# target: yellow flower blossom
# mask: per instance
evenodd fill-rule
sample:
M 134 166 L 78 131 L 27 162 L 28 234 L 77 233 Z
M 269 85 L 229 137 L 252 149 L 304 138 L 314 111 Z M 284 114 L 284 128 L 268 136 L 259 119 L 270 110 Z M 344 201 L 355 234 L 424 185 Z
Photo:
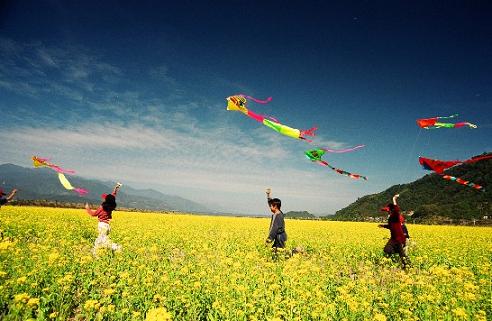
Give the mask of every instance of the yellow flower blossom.
M 162 308 L 157 308 L 151 309 L 146 313 L 146 317 L 145 320 L 148 321 L 168 321 L 172 320 L 172 316 L 166 309 L 161 307 Z

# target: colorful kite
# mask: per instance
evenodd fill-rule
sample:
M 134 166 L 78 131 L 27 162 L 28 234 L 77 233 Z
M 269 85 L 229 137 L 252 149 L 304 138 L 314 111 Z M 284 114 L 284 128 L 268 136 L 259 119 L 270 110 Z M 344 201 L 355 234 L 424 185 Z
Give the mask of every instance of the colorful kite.
M 323 160 L 322 161 L 322 157 L 326 151 L 325 149 L 314 149 L 305 152 L 306 157 L 310 160 L 324 166 L 328 167 L 334 171 L 342 175 L 345 175 L 351 178 L 356 179 L 362 179 L 367 180 L 367 177 L 358 174 L 354 174 L 341 169 L 336 168 L 332 166 L 327 162 Z
M 484 191 L 483 187 L 477 184 L 452 176 L 444 174 L 444 171 L 454 166 L 466 163 L 472 163 L 488 159 L 492 159 L 492 154 L 488 155 L 478 156 L 472 158 L 464 161 L 458 160 L 448 161 L 436 160 L 423 157 L 419 157 L 419 162 L 424 169 L 433 171 L 447 180 L 454 181 L 460 184 L 471 187 L 478 190 Z
M 73 174 L 76 172 L 72 170 L 67 170 L 48 162 L 50 160 L 46 158 L 42 158 L 35 156 L 32 157 L 34 167 L 47 167 L 51 168 L 57 172 L 59 173 L 66 174 Z
M 438 121 L 441 119 L 447 119 L 454 118 L 458 116 L 458 114 L 454 114 L 454 115 L 443 117 L 436 117 L 424 119 L 418 119 L 417 122 L 418 126 L 422 128 L 428 129 L 447 128 L 458 128 L 466 126 L 468 126 L 471 128 L 476 128 L 478 127 L 474 124 L 468 122 L 450 123 L 443 123 Z
M 73 187 L 64 174 L 73 174 L 76 172 L 72 170 L 67 170 L 60 167 L 56 165 L 49 163 L 47 158 L 42 158 L 35 156 L 32 157 L 34 167 L 48 167 L 52 169 L 58 173 L 58 177 L 60 182 L 64 188 L 68 190 L 72 190 L 77 193 L 81 196 L 88 194 L 87 190 L 81 188 L 77 188 Z
M 247 98 L 253 101 L 261 104 L 265 104 L 271 101 L 271 96 L 265 100 L 261 100 L 248 96 L 241 94 L 227 97 L 227 110 L 232 110 L 239 111 L 249 117 L 282 134 L 289 137 L 305 140 L 311 142 L 304 136 L 315 136 L 316 127 L 306 130 L 301 130 L 289 127 L 280 123 L 277 119 L 272 117 L 263 115 L 257 114 L 248 109 L 247 104 Z
M 437 160 L 427 158 L 423 157 L 419 157 L 419 162 L 425 169 L 434 171 L 439 174 L 442 174 L 445 170 L 457 165 L 465 163 L 472 163 L 488 159 L 492 159 L 492 154 L 488 155 L 476 156 L 470 159 L 462 161 L 460 160 L 447 161 Z

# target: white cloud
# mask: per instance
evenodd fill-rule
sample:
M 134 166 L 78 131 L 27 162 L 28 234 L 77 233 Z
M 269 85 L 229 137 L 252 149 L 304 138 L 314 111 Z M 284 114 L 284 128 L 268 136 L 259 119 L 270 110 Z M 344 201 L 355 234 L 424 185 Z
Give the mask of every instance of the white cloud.
M 262 143 L 235 128 L 214 128 L 189 130 L 186 126 L 178 129 L 170 128 L 151 128 L 136 124 L 121 125 L 93 123 L 63 128 L 19 128 L 0 131 L 0 148 L 7 152 L 2 154 L 0 161 L 26 164 L 33 154 L 45 157 L 51 157 L 53 161 L 78 170 L 79 175 L 107 180 L 125 180 L 162 186 L 164 190 L 202 202 L 223 204 L 232 212 L 263 212 L 264 206 L 263 201 L 257 203 L 258 193 L 268 186 L 272 186 L 277 193 L 290 200 L 291 207 L 325 213 L 334 211 L 354 198 L 352 188 L 361 184 L 332 173 L 320 173 L 300 156 L 281 145 Z

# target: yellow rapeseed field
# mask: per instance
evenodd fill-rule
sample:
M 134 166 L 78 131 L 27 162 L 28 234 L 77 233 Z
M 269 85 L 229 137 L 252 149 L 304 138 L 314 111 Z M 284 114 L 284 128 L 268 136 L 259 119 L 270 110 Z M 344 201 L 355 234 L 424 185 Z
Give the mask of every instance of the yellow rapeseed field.
M 413 244 L 410 249 L 411 268 L 405 271 L 400 268 L 399 262 L 384 258 L 382 249 L 389 235 L 389 230 L 377 228 L 377 224 L 337 222 L 286 220 L 286 229 L 289 236 L 288 249 L 299 246 L 305 251 L 287 259 L 282 255 L 275 259 L 264 244 L 270 219 L 114 212 L 110 237 L 124 248 L 118 253 L 104 252 L 93 257 L 91 251 L 96 235 L 97 220 L 88 216 L 84 210 L 5 206 L 0 209 L 0 319 L 7 320 L 382 320 L 492 320 L 492 287 L 491 283 L 492 229 L 475 227 L 429 226 L 408 225 Z

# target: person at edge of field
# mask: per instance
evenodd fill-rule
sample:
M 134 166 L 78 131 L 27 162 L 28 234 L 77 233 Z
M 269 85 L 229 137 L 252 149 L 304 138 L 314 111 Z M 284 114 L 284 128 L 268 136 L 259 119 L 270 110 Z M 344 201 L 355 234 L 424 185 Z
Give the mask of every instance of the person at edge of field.
M 387 256 L 390 256 L 394 254 L 399 254 L 404 269 L 408 266 L 410 262 L 406 253 L 404 249 L 407 239 L 405 233 L 402 224 L 402 216 L 400 213 L 400 209 L 398 205 L 396 200 L 399 196 L 397 193 L 393 198 L 393 203 L 389 203 L 387 206 L 389 213 L 388 224 L 384 224 L 377 225 L 381 228 L 386 228 L 390 230 L 391 236 L 384 248 L 384 251 Z
M 3 204 L 4 205 L 11 201 L 17 192 L 17 189 L 13 189 L 7 197 L 3 197 L 6 195 L 3 190 L 3 189 L 0 188 L 0 208 Z
M 100 248 L 107 248 L 116 251 L 121 249 L 121 245 L 112 242 L 109 237 L 109 234 L 111 230 L 110 224 L 109 224 L 112 218 L 112 212 L 117 208 L 116 200 L 116 196 L 122 184 L 121 183 L 117 183 L 113 190 L 112 194 L 102 194 L 101 196 L 104 200 L 104 201 L 97 210 L 91 210 L 88 203 L 85 204 L 86 211 L 89 215 L 94 216 L 98 218 L 98 236 L 94 243 L 93 254 L 97 254 L 97 250 Z
M 281 209 L 281 200 L 277 198 L 271 198 L 271 189 L 269 188 L 266 190 L 268 205 L 272 214 L 269 232 L 268 237 L 266 240 L 266 245 L 272 244 L 272 247 L 276 252 L 278 248 L 285 248 L 285 244 L 287 240 L 287 235 L 285 229 L 284 215 Z
M 403 247 L 406 256 L 408 256 L 408 247 L 410 243 L 410 238 L 409 234 L 408 229 L 405 223 L 405 218 L 401 213 L 400 215 L 400 222 L 402 226 L 403 232 L 405 236 L 405 240 L 404 249 Z M 387 212 L 388 212 L 388 217 L 389 219 L 390 209 L 390 204 L 388 204 L 388 205 L 380 210 Z M 399 198 L 399 194 L 396 194 L 393 198 L 393 204 L 394 206 L 398 206 L 397 201 L 398 196 Z

